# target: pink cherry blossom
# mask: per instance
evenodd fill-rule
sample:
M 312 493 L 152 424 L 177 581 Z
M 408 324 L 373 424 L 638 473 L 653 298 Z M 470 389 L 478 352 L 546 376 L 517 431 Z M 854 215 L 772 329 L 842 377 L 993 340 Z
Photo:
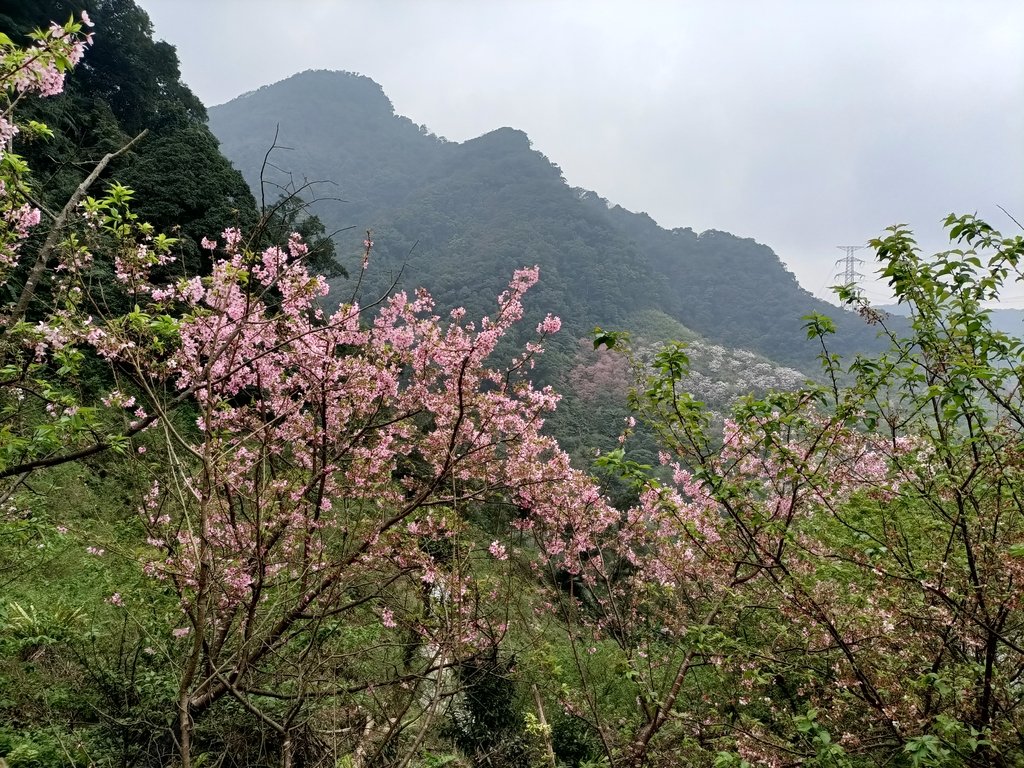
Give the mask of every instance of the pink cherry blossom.
M 488 548 L 489 553 L 497 560 L 503 561 L 508 559 L 508 554 L 505 546 L 498 541 L 493 541 Z

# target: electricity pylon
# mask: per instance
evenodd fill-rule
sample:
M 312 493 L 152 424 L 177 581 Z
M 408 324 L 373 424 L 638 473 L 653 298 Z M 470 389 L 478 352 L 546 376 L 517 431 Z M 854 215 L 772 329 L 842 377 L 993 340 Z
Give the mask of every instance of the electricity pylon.
M 836 277 L 843 279 L 841 284 L 845 287 L 852 287 L 856 286 L 858 279 L 863 278 L 863 274 L 857 271 L 857 266 L 864 263 L 864 260 L 854 256 L 855 252 L 867 246 L 836 246 L 845 252 L 846 256 L 836 261 L 836 265 L 841 267 L 840 271 L 836 273 Z

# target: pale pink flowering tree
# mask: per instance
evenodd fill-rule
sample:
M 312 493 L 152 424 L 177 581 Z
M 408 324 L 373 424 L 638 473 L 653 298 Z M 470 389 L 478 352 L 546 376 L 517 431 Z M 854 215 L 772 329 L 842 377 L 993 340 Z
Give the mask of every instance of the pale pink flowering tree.
M 62 91 L 65 73 L 80 60 L 87 45 L 91 43 L 92 34 L 82 34 L 82 24 L 72 20 L 62 26 L 55 24 L 35 35 L 33 45 L 23 48 L 8 40 L 0 40 L 0 283 L 6 285 L 12 271 L 17 265 L 22 242 L 40 221 L 40 210 L 29 201 L 25 181 L 28 169 L 13 151 L 14 138 L 20 133 L 33 137 L 45 137 L 51 134 L 46 126 L 36 122 L 20 123 L 15 116 L 16 107 L 26 96 L 35 95 L 43 97 L 56 95 Z
M 130 438 L 152 422 L 148 417 L 130 422 L 114 409 L 108 414 L 97 404 L 83 402 L 75 378 L 89 347 L 107 356 L 132 344 L 123 333 L 130 320 L 112 316 L 104 302 L 89 294 L 92 253 L 98 247 L 108 251 L 115 262 L 158 262 L 169 258 L 170 239 L 159 237 L 126 210 L 131 191 L 116 186 L 98 200 L 85 195 L 111 160 L 130 149 L 142 136 L 102 158 L 58 213 L 48 213 L 46 237 L 26 261 L 23 251 L 27 237 L 43 223 L 26 163 L 15 151 L 15 140 L 44 140 L 52 134 L 44 124 L 16 119 L 16 108 L 28 96 L 51 96 L 61 91 L 66 73 L 80 60 L 93 35 L 83 30 L 92 23 L 84 13 L 80 22 L 73 19 L 33 34 L 33 44 L 24 49 L 6 38 L 0 39 L 0 287 L 15 298 L 0 307 L 0 417 L 5 425 L 0 445 L 0 500 L 10 498 L 33 470 L 71 461 L 112 448 L 125 448 Z M 37 290 L 49 278 L 45 297 Z M 30 306 L 34 309 L 31 322 L 25 320 Z
M 895 461 L 910 450 L 861 433 L 841 421 L 817 415 L 810 395 L 779 396 L 776 409 L 739 411 L 736 420 L 727 420 L 719 443 L 708 434 L 712 415 L 685 395 L 681 351 L 669 348 L 655 359 L 660 371 L 652 376 L 637 403 L 669 448 L 660 457 L 672 480 L 659 482 L 616 452 L 601 461 L 636 483 L 639 505 L 604 518 L 595 518 L 587 533 L 591 548 L 558 565 L 573 576 L 554 604 L 571 631 L 568 637 L 577 669 L 576 685 L 569 686 L 563 705 L 571 714 L 591 724 L 612 763 L 635 766 L 657 763 L 688 744 L 693 756 L 711 756 L 724 746 L 758 743 L 735 718 L 746 706 L 765 707 L 793 728 L 777 691 L 750 691 L 750 682 L 815 657 L 848 666 L 850 679 L 869 678 L 890 647 L 868 648 L 862 643 L 872 624 L 885 616 L 884 603 L 856 611 L 821 591 L 820 566 L 836 556 L 836 518 L 855 500 L 884 503 L 898 492 L 901 480 Z M 836 636 L 858 650 L 846 659 L 831 644 Z M 627 718 L 622 716 L 623 700 L 636 702 Z M 614 685 L 607 681 L 608 668 L 621 670 Z M 560 550 L 564 543 L 556 538 L 547 548 Z M 876 702 L 876 718 L 886 702 Z M 784 635 L 785 622 L 796 637 Z M 820 647 L 808 647 L 808 636 Z
M 951 222 L 956 237 L 988 250 L 940 254 L 935 268 L 916 258 L 905 232 L 878 243 L 900 295 L 914 305 L 914 336 L 894 339 L 893 357 L 855 363 L 853 388 L 841 388 L 832 358 L 824 356 L 834 387 L 747 401 L 713 438 L 710 413 L 685 392 L 686 358 L 677 348 L 659 354 L 634 403 L 665 446 L 660 483 L 617 451 L 603 461 L 634 481 L 639 502 L 616 511 L 539 429 L 558 398 L 523 379 L 540 343 L 500 366 L 493 358 L 497 342 L 522 315 L 521 295 L 537 280 L 536 269 L 518 270 L 491 317 L 472 325 L 458 309 L 442 321 L 427 294 L 389 296 L 376 311 L 349 304 L 328 316 L 317 306 L 326 284 L 306 271 L 301 241 L 253 253 L 237 229 L 202 244 L 221 256 L 210 277 L 154 286 L 150 270 L 172 258 L 173 245 L 130 215 L 130 191 L 116 186 L 103 198 L 68 207 L 34 261 L 18 298 L 1 316 L 4 372 L 72 366 L 86 348 L 134 381 L 100 400 L 120 422 L 111 434 L 99 430 L 95 412 L 54 387 L 39 384 L 41 440 L 7 431 L 0 446 L 0 479 L 17 481 L 30 471 L 116 447 L 145 429 L 160 429 L 165 467 L 142 502 L 148 572 L 176 595 L 183 615 L 166 626 L 178 669 L 177 733 L 182 762 L 189 765 L 194 721 L 229 699 L 279 736 L 285 766 L 323 730 L 344 735 L 337 749 L 362 766 L 395 749 L 407 765 L 447 708 L 459 707 L 459 667 L 509 651 L 512 575 L 527 555 L 512 542 L 534 541 L 576 667 L 574 686 L 552 688 L 565 712 L 590 724 L 612 764 L 811 764 L 1014 765 L 1022 742 L 1024 639 L 1019 601 L 1023 549 L 1020 344 L 990 331 L 981 304 L 1018 264 L 1024 245 L 968 217 Z M 86 41 L 74 23 L 43 35 L 29 61 L 5 48 L 7 100 L 0 133 L 7 154 L 16 129 L 10 108 L 21 92 L 51 93 Z M 18 192 L 18 173 L 3 177 L 0 280 L 8 278 L 40 213 Z M 116 243 L 109 259 L 135 310 L 119 318 L 96 311 L 82 277 L 97 247 Z M 23 321 L 36 276 L 52 265 L 59 306 L 33 326 Z M 519 536 L 496 538 L 471 524 L 483 503 L 505 510 Z M 17 411 L 26 379 L 3 379 L 3 407 Z M 197 409 L 194 427 L 175 415 L 184 403 Z M 536 329 L 541 336 L 559 330 L 550 315 Z M 974 261 L 990 265 L 983 280 L 971 278 Z

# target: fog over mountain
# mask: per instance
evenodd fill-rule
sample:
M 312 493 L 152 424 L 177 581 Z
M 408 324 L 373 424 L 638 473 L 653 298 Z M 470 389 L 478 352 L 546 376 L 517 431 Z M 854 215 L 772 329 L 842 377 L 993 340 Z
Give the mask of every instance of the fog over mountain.
M 631 210 L 648 212 L 663 228 L 724 229 L 773 247 L 809 291 L 828 297 L 840 245 L 861 244 L 892 223 L 909 222 L 928 251 L 943 246 L 939 222 L 949 211 L 978 212 L 1006 231 L 1015 228 L 996 206 L 1023 212 L 1024 122 L 1024 7 L 1012 0 L 813 3 L 799 0 L 752 3 L 578 2 L 304 2 L 294 6 L 268 0 L 144 0 L 157 34 L 177 46 L 184 78 L 208 106 L 309 68 L 358 71 L 381 83 L 401 114 L 457 142 L 507 124 L 525 131 L 539 150 L 559 163 L 571 185 L 593 190 Z

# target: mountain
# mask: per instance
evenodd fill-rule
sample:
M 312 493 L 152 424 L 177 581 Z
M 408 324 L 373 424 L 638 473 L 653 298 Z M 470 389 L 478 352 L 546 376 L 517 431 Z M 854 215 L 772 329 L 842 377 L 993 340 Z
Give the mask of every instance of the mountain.
M 1024 309 L 1012 308 L 993 308 L 988 310 L 988 317 L 992 330 L 1001 332 L 1011 336 L 1018 337 L 1024 336 Z M 877 309 L 897 317 L 909 317 L 909 308 L 904 304 L 879 305 Z
M 770 247 L 726 232 L 662 228 L 646 214 L 630 212 L 590 191 L 570 187 L 557 165 L 532 147 L 525 132 L 506 127 L 461 143 L 449 142 L 397 114 L 380 86 L 362 75 L 311 70 L 209 109 L 209 123 L 223 150 L 260 196 L 261 177 L 271 196 L 280 187 L 301 188 L 306 182 L 328 180 L 337 186 L 316 185 L 312 191 L 325 197 L 313 207 L 330 230 L 356 229 L 354 234 L 340 236 L 340 252 L 356 259 L 364 230 L 373 229 L 376 244 L 371 266 L 361 284 L 365 297 L 386 290 L 393 280 L 406 287 L 422 285 L 432 291 L 441 307 L 464 305 L 470 313 L 485 313 L 515 267 L 539 263 L 542 279 L 527 308 L 531 319 L 551 310 L 561 316 L 570 335 L 585 336 L 595 325 L 622 329 L 628 318 L 643 310 L 659 310 L 715 344 L 751 350 L 781 363 L 811 371 L 820 350 L 803 332 L 801 316 L 814 311 L 832 316 L 838 327 L 833 350 L 843 354 L 880 348 L 876 333 L 859 318 L 805 292 Z M 263 162 L 276 137 L 282 149 Z

